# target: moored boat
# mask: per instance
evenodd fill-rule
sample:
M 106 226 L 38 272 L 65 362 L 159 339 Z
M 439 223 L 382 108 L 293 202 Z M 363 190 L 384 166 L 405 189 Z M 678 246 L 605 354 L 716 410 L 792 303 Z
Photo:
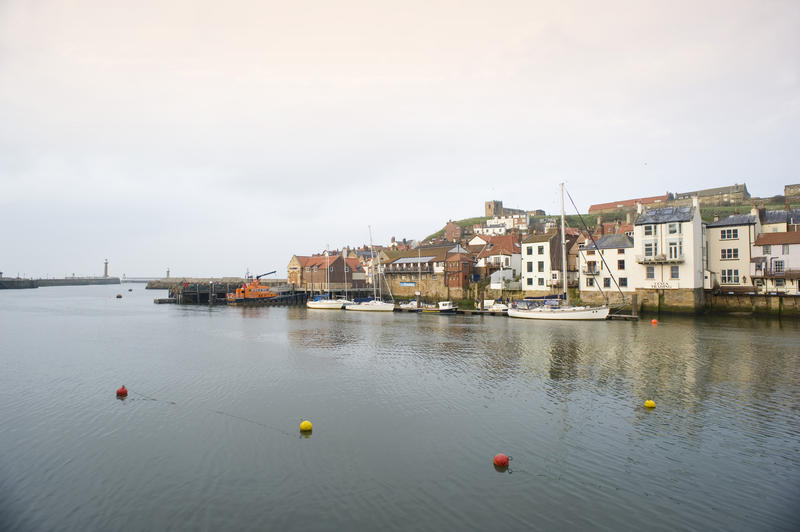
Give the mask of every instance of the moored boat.
M 241 287 L 236 288 L 234 292 L 228 292 L 226 295 L 227 304 L 235 306 L 250 303 L 256 303 L 265 302 L 278 296 L 279 294 L 272 292 L 269 286 L 260 284 L 260 278 L 266 275 L 270 275 L 275 271 L 263 274 L 257 276 L 251 281 L 242 285 Z
M 422 305 L 422 312 L 425 313 L 455 314 L 458 308 L 450 301 L 441 301 L 434 305 Z
M 317 296 L 312 300 L 308 300 L 306 303 L 306 307 L 310 309 L 341 310 L 344 306 L 344 302 L 340 299 L 331 299 L 326 296 Z
M 359 302 L 350 304 L 345 306 L 345 310 L 352 311 L 381 312 L 393 312 L 395 307 L 394 304 L 373 299 L 373 300 Z

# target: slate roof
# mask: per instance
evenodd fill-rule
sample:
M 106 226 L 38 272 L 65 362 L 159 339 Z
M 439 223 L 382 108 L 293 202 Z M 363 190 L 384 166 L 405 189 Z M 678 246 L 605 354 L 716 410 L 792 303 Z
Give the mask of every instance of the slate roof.
M 791 209 L 789 210 L 766 211 L 764 219 L 762 223 L 768 224 L 775 223 L 787 223 L 800 224 L 800 209 Z
M 735 214 L 707 224 L 706 226 L 711 228 L 716 227 L 738 226 L 745 225 L 752 225 L 756 223 L 756 217 L 748 214 Z
M 594 243 L 587 239 L 584 250 L 589 250 L 596 249 L 600 250 L 607 249 L 611 249 L 632 248 L 634 245 L 633 240 L 625 234 L 615 234 L 613 235 L 608 235 L 595 239 Z
M 547 233 L 541 234 L 535 234 L 528 237 L 522 242 L 526 244 L 531 243 L 540 243 L 547 242 L 554 238 L 559 232 L 553 231 Z
M 668 207 L 653 209 L 648 209 L 639 215 L 634 225 L 656 224 L 674 222 L 686 222 L 692 220 L 694 212 L 694 207 L 683 206 L 679 207 Z

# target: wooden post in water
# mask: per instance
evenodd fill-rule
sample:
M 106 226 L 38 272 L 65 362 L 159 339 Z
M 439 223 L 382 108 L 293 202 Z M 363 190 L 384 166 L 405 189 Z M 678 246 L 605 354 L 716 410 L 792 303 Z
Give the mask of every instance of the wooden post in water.
M 631 313 L 633 317 L 638 317 L 638 294 L 635 293 L 631 295 L 631 300 L 632 308 Z

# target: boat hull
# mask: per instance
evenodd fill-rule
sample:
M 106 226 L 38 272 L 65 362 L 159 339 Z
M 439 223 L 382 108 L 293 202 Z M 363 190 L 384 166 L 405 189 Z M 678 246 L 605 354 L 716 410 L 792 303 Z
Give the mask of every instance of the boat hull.
M 389 303 L 374 301 L 369 302 L 361 303 L 357 303 L 345 306 L 345 310 L 352 311 L 379 312 L 394 312 L 394 304 Z
M 511 308 L 506 312 L 509 317 L 517 318 L 547 320 L 603 320 L 607 319 L 609 312 L 609 307 L 574 307 L 570 308 L 551 308 L 519 309 Z
M 334 310 L 340 310 L 343 308 L 343 304 L 341 301 L 331 300 L 321 300 L 319 301 L 307 301 L 306 304 L 307 308 L 311 309 Z

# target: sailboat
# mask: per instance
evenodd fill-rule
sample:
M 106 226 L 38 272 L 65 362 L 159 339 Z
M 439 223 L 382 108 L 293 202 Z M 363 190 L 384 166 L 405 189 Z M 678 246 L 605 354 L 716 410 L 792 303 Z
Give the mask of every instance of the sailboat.
M 373 272 L 373 300 L 365 301 L 345 305 L 345 310 L 352 311 L 385 312 L 394 312 L 394 303 L 385 302 L 381 300 L 382 296 L 382 291 L 379 298 L 378 291 L 378 286 L 380 282 L 381 270 L 380 262 L 378 259 L 377 274 L 375 274 L 375 257 L 372 240 L 371 227 L 370 228 L 370 248 Z
M 542 306 L 529 306 L 528 302 L 519 301 L 514 308 L 509 308 L 507 312 L 508 317 L 549 320 L 606 320 L 610 309 L 606 306 L 597 307 L 583 306 L 573 306 L 569 304 L 567 285 L 568 286 L 567 271 L 565 227 L 564 194 L 564 184 L 560 183 L 561 197 L 561 234 L 562 256 L 562 282 L 564 289 L 564 304 L 559 300 L 553 303 L 547 303 Z
M 307 308 L 312 309 L 339 310 L 343 308 L 344 304 L 342 300 L 332 300 L 329 296 L 330 291 L 329 290 L 330 264 L 329 253 L 327 249 L 325 252 L 326 260 L 326 290 L 329 295 L 318 295 L 312 300 L 307 301 L 306 304 Z

